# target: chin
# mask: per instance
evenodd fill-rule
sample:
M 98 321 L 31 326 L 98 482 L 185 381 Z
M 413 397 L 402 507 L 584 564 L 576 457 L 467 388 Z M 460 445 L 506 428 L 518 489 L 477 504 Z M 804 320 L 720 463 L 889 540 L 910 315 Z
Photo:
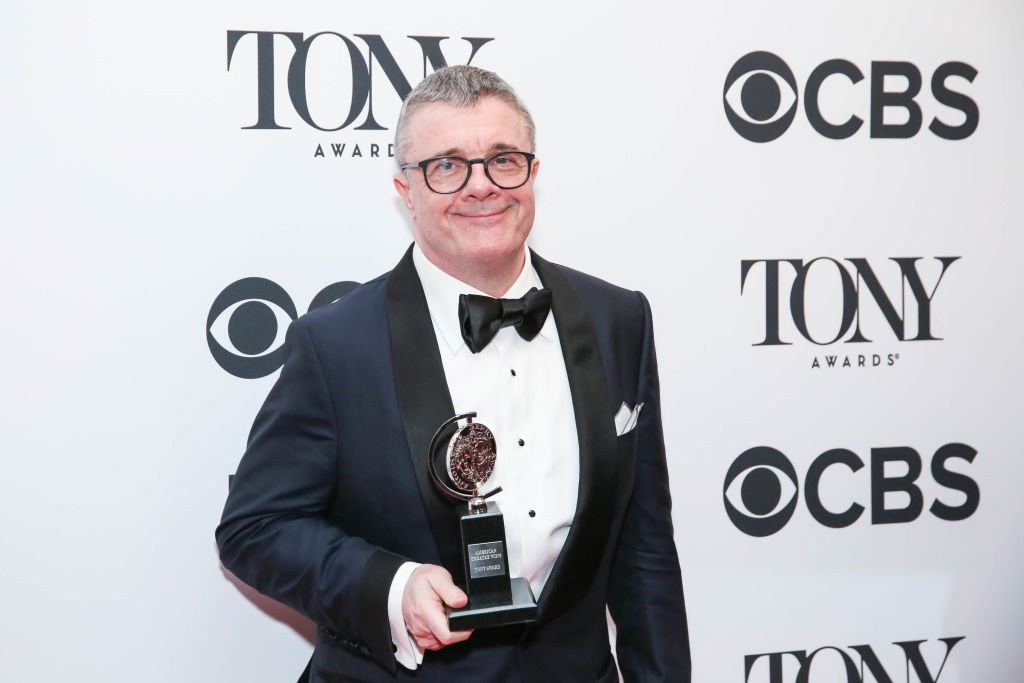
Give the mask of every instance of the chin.
M 493 263 L 497 264 L 506 262 L 522 254 L 524 246 L 524 242 L 519 242 L 512 244 L 505 243 L 499 244 L 491 244 L 473 245 L 464 250 L 465 259 L 475 262 L 482 263 Z

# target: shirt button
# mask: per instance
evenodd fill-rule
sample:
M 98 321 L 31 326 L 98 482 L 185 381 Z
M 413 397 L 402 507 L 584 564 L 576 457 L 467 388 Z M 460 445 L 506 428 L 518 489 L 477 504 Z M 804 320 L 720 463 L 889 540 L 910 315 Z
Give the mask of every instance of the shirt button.
M 523 446 L 525 445 L 525 441 L 523 439 L 519 439 L 518 441 L 518 445 L 522 447 Z
M 517 374 L 514 368 L 510 370 L 512 376 L 515 377 Z
M 531 518 L 532 518 L 536 516 L 536 512 L 534 510 L 530 510 L 528 513 Z

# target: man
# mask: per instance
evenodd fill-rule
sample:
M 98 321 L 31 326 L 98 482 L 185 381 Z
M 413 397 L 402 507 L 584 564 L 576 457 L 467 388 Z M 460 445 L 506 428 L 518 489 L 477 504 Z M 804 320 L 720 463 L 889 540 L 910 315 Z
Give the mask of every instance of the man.
M 282 373 L 256 419 L 216 534 L 224 565 L 256 589 L 293 607 L 320 625 L 310 681 L 617 681 L 619 676 L 607 642 L 606 605 L 616 623 L 618 664 L 626 681 L 690 681 L 690 659 L 679 567 L 673 539 L 650 311 L 644 296 L 545 261 L 524 246 L 534 221 L 533 185 L 537 175 L 533 120 L 512 89 L 496 75 L 474 67 L 458 66 L 438 70 L 409 93 L 396 128 L 398 170 L 393 181 L 411 216 L 415 243 L 395 269 L 291 325 Z M 448 417 L 471 411 L 496 434 L 498 456 L 492 484 L 505 515 L 510 575 L 527 577 L 539 601 L 536 624 L 450 632 L 444 608 L 465 606 L 455 506 L 436 490 L 426 469 L 432 434 Z M 506 317 L 477 323 L 481 311 L 493 310 Z M 501 304 L 461 294 L 509 299 Z

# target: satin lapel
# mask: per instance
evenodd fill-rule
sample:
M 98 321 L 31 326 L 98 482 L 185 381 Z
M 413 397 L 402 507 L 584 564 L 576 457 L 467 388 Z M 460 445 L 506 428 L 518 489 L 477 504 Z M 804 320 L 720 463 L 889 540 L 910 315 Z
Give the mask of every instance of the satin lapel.
M 601 558 L 612 525 L 617 453 L 614 419 L 607 396 L 607 385 L 595 334 L 578 292 L 560 270 L 533 253 L 533 263 L 544 285 L 552 290 L 552 306 L 569 381 L 579 443 L 580 473 L 577 508 L 571 529 L 539 599 L 539 620 L 549 621 L 581 598 L 591 584 L 595 565 Z
M 412 463 L 418 482 L 423 503 L 442 563 L 451 572 L 457 583 L 461 583 L 463 571 L 458 538 L 458 521 L 454 505 L 437 491 L 427 471 L 427 452 L 436 429 L 446 420 L 455 414 L 423 289 L 414 266 L 411 247 L 387 279 L 387 302 L 391 339 L 391 354 L 399 405 L 403 420 Z

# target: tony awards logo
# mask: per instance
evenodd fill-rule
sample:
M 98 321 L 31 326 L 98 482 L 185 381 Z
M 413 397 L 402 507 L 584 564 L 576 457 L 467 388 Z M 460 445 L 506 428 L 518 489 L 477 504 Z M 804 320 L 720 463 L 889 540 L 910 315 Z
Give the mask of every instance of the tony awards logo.
M 476 412 L 454 416 L 445 421 L 433 435 L 428 456 L 428 471 L 434 483 L 443 494 L 460 502 L 459 511 L 460 542 L 468 603 L 465 608 L 450 611 L 448 615 L 449 629 L 462 630 L 535 621 L 537 605 L 528 582 L 524 577 L 510 579 L 506 551 L 507 546 L 503 516 L 497 503 L 486 500 L 501 491 L 500 486 L 482 495 L 481 489 L 493 473 L 497 452 L 495 439 L 491 430 L 482 424 L 473 422 Z M 451 485 L 438 473 L 435 456 L 441 443 L 453 426 L 457 429 L 448 446 L 446 455 L 447 471 Z M 458 423 L 463 420 L 465 424 L 459 428 Z

